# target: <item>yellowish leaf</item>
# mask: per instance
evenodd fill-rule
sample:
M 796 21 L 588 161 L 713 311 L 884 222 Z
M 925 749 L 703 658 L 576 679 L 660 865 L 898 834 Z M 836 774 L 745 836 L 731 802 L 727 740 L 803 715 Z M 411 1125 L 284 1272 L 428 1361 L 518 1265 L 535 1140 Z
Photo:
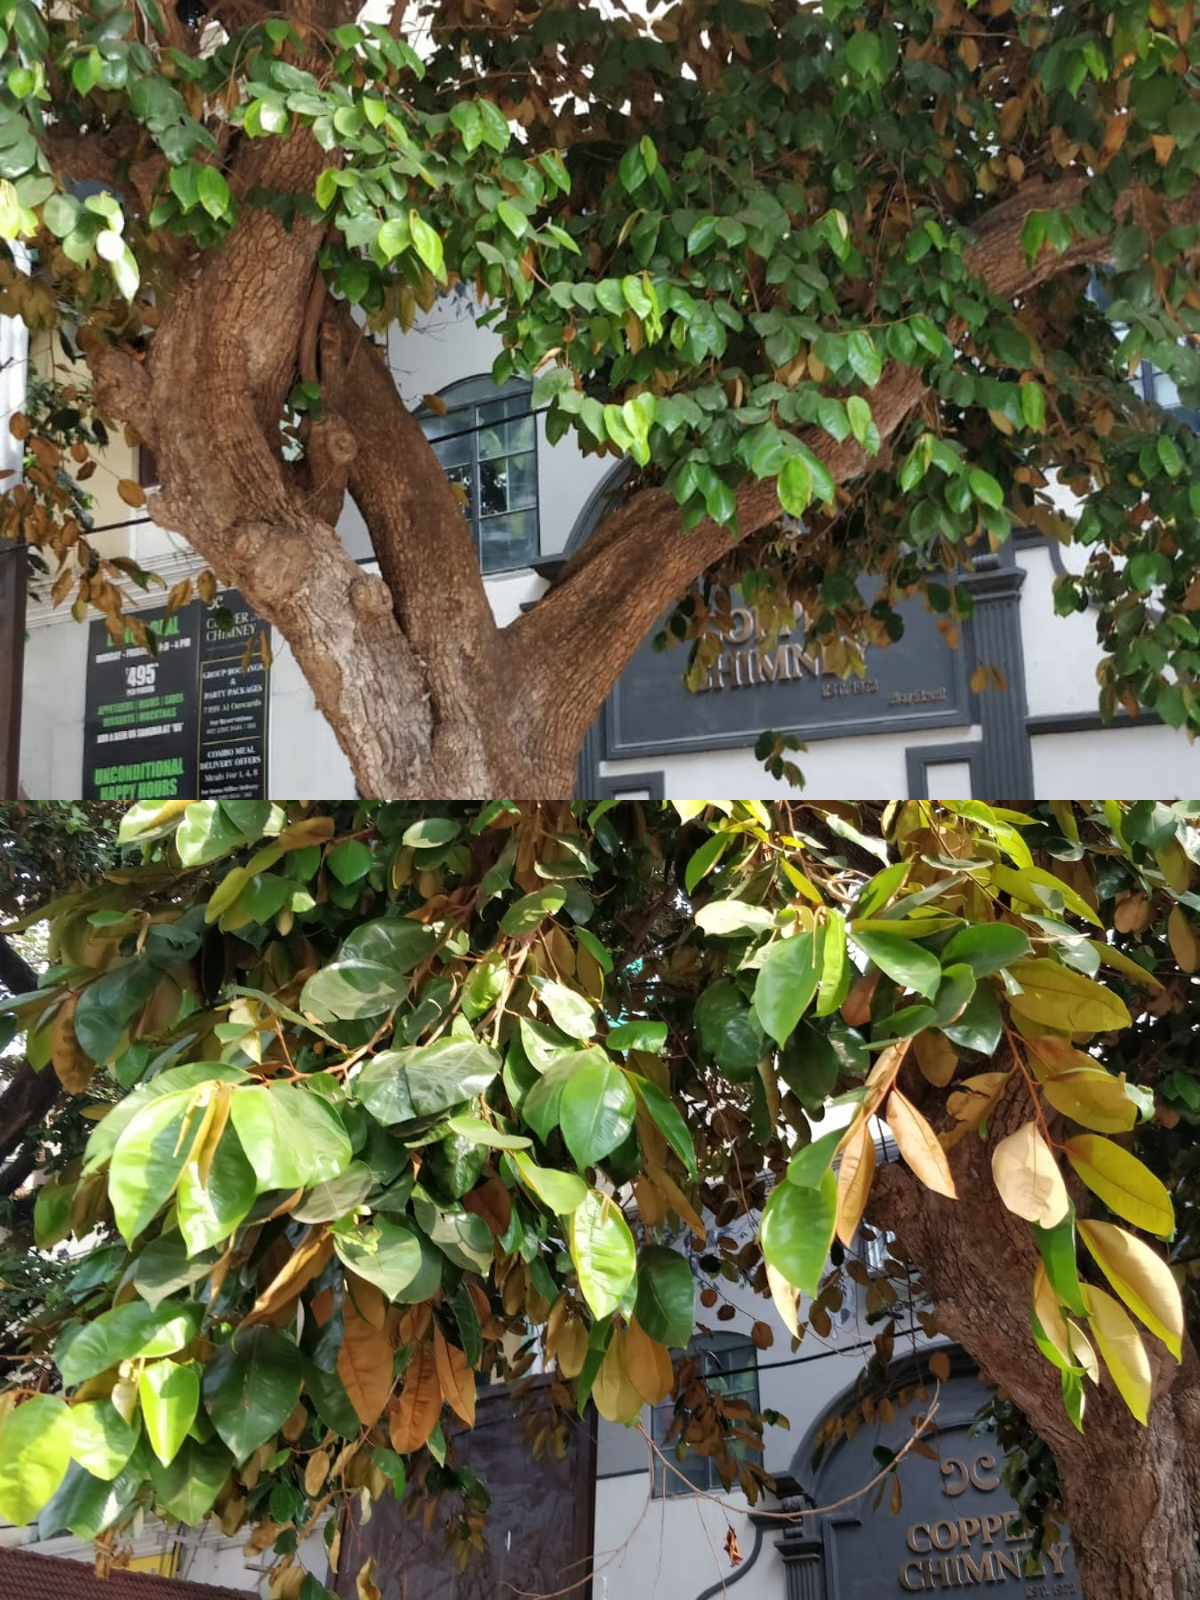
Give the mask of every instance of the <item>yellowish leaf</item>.
M 1048 1079 L 1043 1085 L 1043 1097 L 1059 1112 L 1084 1126 L 1102 1133 L 1124 1132 L 1132 1128 L 1137 1118 L 1137 1109 L 1126 1093 L 1124 1075 L 1117 1079 L 1098 1067 L 1092 1070 L 1071 1071 Z
M 1073 1168 L 1087 1185 L 1112 1211 L 1135 1226 L 1164 1237 L 1173 1232 L 1175 1223 L 1172 1201 L 1164 1185 L 1140 1160 L 1108 1139 L 1089 1134 L 1077 1136 L 1066 1141 L 1064 1149 Z
M 117 493 L 124 503 L 131 507 L 137 508 L 145 505 L 146 496 L 143 488 L 135 480 L 122 478 L 117 482 Z
M 1200 969 L 1200 938 L 1183 909 L 1177 904 L 1172 909 L 1168 917 L 1167 930 L 1169 944 L 1176 961 L 1181 970 L 1190 974 Z
M 1033 1311 L 1045 1337 L 1060 1357 L 1065 1366 L 1071 1366 L 1075 1364 L 1070 1345 L 1070 1332 L 1056 1294 L 1051 1285 L 1043 1262 L 1039 1260 L 1035 1273 L 1033 1287 Z
M 78 1044 L 73 1022 L 78 997 L 72 993 L 66 997 L 56 1013 L 51 1033 L 51 1057 L 55 1073 L 63 1087 L 69 1094 L 82 1094 L 89 1086 L 95 1065 Z
M 915 1037 L 914 1050 L 919 1068 L 926 1080 L 936 1087 L 945 1087 L 950 1083 L 958 1064 L 958 1057 L 953 1045 L 945 1035 L 937 1031 L 926 1030 Z
M 1177 1360 L 1181 1359 L 1181 1347 L 1184 1324 L 1183 1306 L 1178 1287 L 1168 1264 L 1142 1241 L 1115 1225 L 1095 1220 L 1083 1220 L 1078 1223 L 1078 1231 L 1109 1282 L 1126 1305 L 1167 1347 Z
M 305 1468 L 304 1477 L 305 1492 L 312 1498 L 316 1497 L 323 1486 L 330 1469 L 330 1457 L 327 1451 L 322 1449 L 314 1452 L 309 1458 Z
M 943 1350 L 939 1350 L 929 1357 L 928 1365 L 930 1372 L 938 1379 L 943 1382 L 948 1381 L 950 1376 L 950 1364 L 948 1354 Z
M 773 1302 L 785 1327 L 793 1339 L 799 1340 L 800 1336 L 798 1320 L 798 1290 L 785 1279 L 779 1271 L 768 1262 L 764 1262 L 767 1280 Z
M 343 1338 L 338 1350 L 337 1370 L 354 1409 L 364 1427 L 375 1426 L 387 1403 L 392 1387 L 393 1352 L 383 1332 L 361 1317 L 348 1294 L 343 1305 Z
M 442 1395 L 433 1344 L 426 1341 L 413 1348 L 401 1393 L 390 1418 L 389 1430 L 392 1447 L 401 1455 L 410 1454 L 425 1444 L 441 1413 Z
M 618 1328 L 613 1333 L 608 1347 L 593 1384 L 592 1397 L 601 1416 L 609 1421 L 629 1424 L 638 1418 L 642 1408 L 642 1399 L 629 1377 L 626 1355 L 626 1333 Z
M 1128 1026 L 1132 1020 L 1124 1002 L 1112 991 L 1082 973 L 1046 958 L 1011 963 L 1009 973 L 1021 986 L 1022 992 L 1010 998 L 1012 1012 L 1042 1025 L 1074 1034 L 1090 1034 Z
M 998 1143 L 992 1153 L 993 1177 L 1004 1204 L 1011 1211 L 1025 1220 L 1052 1228 L 1066 1215 L 1069 1205 L 1067 1190 L 1053 1152 L 1042 1136 L 1036 1124 L 1031 1121 Z
M 856 1120 L 854 1133 L 842 1153 L 837 1182 L 837 1205 L 835 1231 L 844 1246 L 849 1246 L 863 1214 L 874 1175 L 876 1155 L 874 1142 L 867 1119 L 860 1114 Z
M 449 1344 L 435 1324 L 434 1331 L 434 1353 L 441 1393 L 453 1411 L 470 1427 L 475 1427 L 476 1389 L 475 1374 L 462 1350 Z
M 1094 1384 L 1099 1384 L 1100 1378 L 1099 1363 L 1093 1346 L 1081 1329 L 1074 1321 L 1067 1319 L 1068 1335 L 1071 1351 L 1077 1365 L 1083 1368 L 1086 1374 Z
M 625 1356 L 628 1379 L 645 1403 L 652 1405 L 659 1404 L 671 1390 L 674 1380 L 673 1366 L 668 1350 L 645 1332 L 635 1318 L 631 1318 L 627 1329 Z
M 1147 1421 L 1152 1391 L 1152 1380 L 1149 1360 L 1137 1328 L 1123 1307 L 1108 1294 L 1092 1285 L 1084 1284 L 1081 1291 L 1089 1313 L 1088 1320 L 1096 1344 L 1115 1385 L 1135 1418 L 1144 1425 Z
M 1010 1076 L 1009 1072 L 992 1072 L 977 1075 L 961 1080 L 947 1098 L 947 1108 L 951 1116 L 969 1131 L 980 1126 L 1001 1097 Z
M 929 1190 L 956 1199 L 956 1190 L 946 1154 L 932 1128 L 926 1120 L 898 1089 L 892 1089 L 884 1114 L 902 1156 L 912 1171 Z

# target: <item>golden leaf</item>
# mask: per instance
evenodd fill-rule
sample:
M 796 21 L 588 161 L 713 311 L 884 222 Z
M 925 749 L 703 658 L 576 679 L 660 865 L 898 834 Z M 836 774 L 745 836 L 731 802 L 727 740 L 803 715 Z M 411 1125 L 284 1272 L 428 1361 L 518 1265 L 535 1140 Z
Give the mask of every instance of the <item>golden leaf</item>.
M 475 1374 L 462 1350 L 449 1344 L 435 1324 L 433 1345 L 437 1372 L 442 1395 L 453 1411 L 470 1427 L 474 1427 L 476 1404 L 476 1385 Z
M 1080 1235 L 1111 1285 L 1132 1312 L 1165 1344 L 1177 1360 L 1181 1360 L 1181 1346 L 1184 1324 L 1183 1308 L 1178 1286 L 1168 1264 L 1141 1240 L 1111 1224 L 1094 1220 L 1083 1220 L 1077 1225 Z
M 122 501 L 127 505 L 135 508 L 144 506 L 146 499 L 144 489 L 135 480 L 124 478 L 117 481 L 117 492 Z
M 773 1302 L 785 1327 L 793 1339 L 797 1340 L 801 1338 L 797 1312 L 799 1291 L 785 1279 L 779 1271 L 768 1262 L 764 1262 L 768 1284 Z
M 948 1354 L 943 1350 L 938 1350 L 929 1358 L 928 1365 L 930 1372 L 942 1382 L 948 1381 L 950 1376 L 950 1364 Z
M 1175 905 L 1168 916 L 1167 927 L 1168 940 L 1177 964 L 1183 972 L 1190 974 L 1200 969 L 1200 938 L 1181 906 Z
M 281 1307 L 294 1300 L 302 1288 L 321 1272 L 333 1254 L 333 1238 L 326 1231 L 310 1229 L 296 1249 L 290 1253 L 284 1265 L 258 1297 L 239 1327 L 266 1320 Z
M 1006 1207 L 1016 1215 L 1046 1227 L 1053 1227 L 1066 1215 L 1070 1201 L 1055 1155 L 1032 1120 L 998 1143 L 992 1153 L 992 1171 L 996 1186 Z
M 629 1381 L 645 1403 L 652 1405 L 659 1403 L 671 1390 L 674 1380 L 673 1366 L 667 1349 L 648 1335 L 635 1319 L 631 1317 L 627 1331 L 625 1352 L 626 1370 Z
M 360 1422 L 366 1427 L 375 1426 L 387 1403 L 393 1384 L 393 1352 L 383 1332 L 361 1317 L 348 1294 L 343 1305 L 343 1338 L 338 1350 L 337 1371 Z
M 1175 1223 L 1172 1200 L 1164 1185 L 1142 1162 L 1109 1139 L 1090 1134 L 1076 1136 L 1066 1141 L 1063 1147 L 1074 1170 L 1111 1210 L 1133 1225 L 1165 1237 L 1173 1232 Z
M 442 1394 L 433 1343 L 424 1343 L 414 1346 L 399 1399 L 391 1414 L 389 1428 L 392 1447 L 401 1455 L 411 1454 L 425 1444 L 440 1415 L 442 1404 Z
M 958 1057 L 953 1045 L 941 1032 L 927 1030 L 917 1035 L 913 1043 L 917 1064 L 926 1080 L 936 1087 L 945 1087 L 950 1083 L 958 1064 Z
M 330 1457 L 327 1451 L 322 1449 L 316 1451 L 310 1456 L 305 1468 L 304 1477 L 305 1492 L 313 1499 L 318 1495 L 330 1471 Z
M 876 1158 L 874 1141 L 866 1118 L 860 1114 L 857 1118 L 853 1135 L 843 1151 L 838 1172 L 837 1190 L 836 1233 L 844 1246 L 849 1247 L 864 1211 L 874 1174 Z
M 1081 1289 L 1088 1312 L 1088 1322 L 1100 1353 L 1117 1388 L 1135 1418 L 1144 1425 L 1147 1421 L 1152 1389 L 1152 1376 L 1148 1357 L 1135 1325 L 1121 1305 L 1109 1295 L 1092 1285 L 1084 1284 Z
M 89 1086 L 95 1065 L 81 1048 L 76 1037 L 73 1022 L 78 997 L 72 994 L 67 996 L 56 1013 L 51 1034 L 51 1057 L 55 1073 L 63 1087 L 69 1094 L 82 1094 Z
M 949 1198 L 957 1198 L 956 1189 L 945 1152 L 928 1122 L 898 1089 L 893 1089 L 887 1102 L 884 1114 L 900 1152 L 912 1171 L 927 1188 Z
M 626 1355 L 627 1343 L 625 1330 L 618 1329 L 613 1331 L 608 1348 L 593 1383 L 592 1397 L 601 1416 L 611 1422 L 630 1423 L 637 1419 L 642 1409 L 642 1398 L 629 1377 Z

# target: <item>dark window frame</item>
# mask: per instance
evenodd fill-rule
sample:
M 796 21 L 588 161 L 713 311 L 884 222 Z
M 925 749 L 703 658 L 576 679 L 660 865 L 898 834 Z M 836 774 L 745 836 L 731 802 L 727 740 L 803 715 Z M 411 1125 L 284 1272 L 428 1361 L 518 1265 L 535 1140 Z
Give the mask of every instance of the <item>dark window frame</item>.
M 467 464 L 471 483 L 471 505 L 463 510 L 471 530 L 484 577 L 501 576 L 529 570 L 542 554 L 539 440 L 531 386 L 517 379 L 497 386 L 488 374 L 479 374 L 456 382 L 439 391 L 437 397 L 445 406 L 445 413 L 436 413 L 426 405 L 414 413 L 436 454 L 439 439 L 428 431 L 427 425 L 435 421 L 441 427 L 452 420 L 459 425 L 447 429 L 448 433 L 469 435 L 470 460 Z M 531 511 L 533 515 L 535 548 L 529 559 L 501 565 L 485 563 L 484 526 L 493 517 L 482 513 L 481 458 L 478 441 L 485 428 L 497 424 L 480 421 L 478 412 L 489 405 L 518 397 L 526 400 L 533 425 L 533 444 L 529 450 L 512 451 L 490 459 L 507 460 L 528 456 L 532 459 L 532 506 L 515 508 L 515 512 Z M 494 514 L 495 518 L 514 514 L 513 508 L 507 512 Z
M 651 1462 L 652 1494 L 654 1498 L 682 1498 L 695 1491 L 720 1494 L 726 1492 L 716 1472 L 714 1459 L 688 1450 L 680 1461 L 675 1455 L 678 1438 L 666 1443 L 665 1439 L 675 1415 L 673 1400 L 651 1407 L 650 1434 L 653 1441 L 675 1470 L 671 1472 L 656 1455 Z M 726 1391 L 749 1401 L 753 1413 L 760 1409 L 758 1351 L 748 1334 L 719 1332 L 694 1341 L 689 1354 L 709 1357 L 714 1363 L 703 1374 L 710 1383 L 724 1373 L 734 1380 L 734 1386 Z M 732 1439 L 729 1448 L 735 1458 L 741 1460 L 757 1459 L 743 1443 Z

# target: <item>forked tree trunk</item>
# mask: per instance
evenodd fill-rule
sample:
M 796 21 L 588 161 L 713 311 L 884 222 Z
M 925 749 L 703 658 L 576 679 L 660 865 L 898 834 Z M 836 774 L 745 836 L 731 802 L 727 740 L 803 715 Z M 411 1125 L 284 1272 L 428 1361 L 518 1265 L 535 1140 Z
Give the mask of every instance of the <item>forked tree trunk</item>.
M 933 1306 L 939 1329 L 962 1344 L 984 1373 L 1016 1401 L 1055 1457 L 1084 1600 L 1197 1600 L 1200 1595 L 1200 1360 L 1185 1340 L 1183 1364 L 1177 1364 L 1159 1341 L 1142 1329 L 1154 1376 L 1154 1396 L 1146 1428 L 1137 1424 L 1105 1375 L 1100 1390 L 1088 1383 L 1082 1434 L 1074 1429 L 1064 1411 L 1058 1373 L 1034 1346 L 1030 1323 L 1032 1283 L 1038 1257 L 1029 1226 L 1003 1208 L 990 1176 L 992 1146 L 1030 1118 L 1024 1088 L 1015 1089 L 989 1120 L 988 1138 L 967 1137 L 950 1155 L 961 1200 L 951 1200 L 929 1193 L 900 1165 L 889 1164 L 878 1173 L 868 1218 L 896 1235 L 896 1248 L 914 1267 Z

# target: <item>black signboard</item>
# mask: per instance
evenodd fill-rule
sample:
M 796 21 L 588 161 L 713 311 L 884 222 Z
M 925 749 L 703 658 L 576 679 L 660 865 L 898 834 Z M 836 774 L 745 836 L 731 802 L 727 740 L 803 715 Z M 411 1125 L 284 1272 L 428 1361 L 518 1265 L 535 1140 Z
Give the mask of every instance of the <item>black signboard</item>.
M 1005 1454 L 992 1433 L 975 1429 L 975 1416 L 989 1397 L 967 1358 L 955 1354 L 950 1377 L 938 1386 L 926 1369 L 914 1374 L 925 1386 L 915 1400 L 876 1411 L 856 1432 L 843 1432 L 825 1452 L 815 1473 L 811 1463 L 821 1424 L 811 1429 L 791 1464 L 812 1506 L 838 1508 L 807 1517 L 778 1543 L 785 1563 L 823 1570 L 824 1583 L 819 1592 L 832 1600 L 900 1600 L 903 1595 L 983 1586 L 995 1600 L 1082 1600 L 1068 1529 L 1062 1527 L 1035 1558 L 1030 1537 L 1000 1476 Z M 861 1493 L 876 1475 L 883 1452 L 900 1455 L 911 1436 L 913 1417 L 928 1410 L 936 1389 L 937 1408 L 925 1455 L 907 1451 L 896 1471 L 901 1493 Z M 892 1387 L 900 1394 L 915 1379 L 911 1366 L 898 1361 Z M 788 1509 L 804 1509 L 804 1501 L 784 1501 Z M 851 1409 L 848 1397 L 829 1414 Z
M 767 639 L 753 608 L 737 605 L 702 687 L 686 687 L 687 646 L 656 652 L 648 638 L 631 661 L 606 707 L 604 757 L 621 758 L 748 745 L 764 730 L 795 734 L 808 741 L 970 723 L 965 647 L 952 648 L 919 597 L 896 606 L 906 625 L 901 640 L 868 652 L 865 677 L 842 679 L 823 669 L 819 658 L 805 648 L 803 621 L 774 640 Z
M 139 619 L 154 629 L 158 642 L 156 658 L 127 635 L 124 645 L 115 645 L 103 621 L 95 621 L 90 628 L 85 708 L 83 798 L 122 801 L 181 798 L 266 798 L 267 782 L 268 671 L 258 637 L 269 639 L 269 627 L 255 616 L 238 593 L 224 590 L 213 609 L 196 600 L 168 617 L 164 608 L 139 612 Z

